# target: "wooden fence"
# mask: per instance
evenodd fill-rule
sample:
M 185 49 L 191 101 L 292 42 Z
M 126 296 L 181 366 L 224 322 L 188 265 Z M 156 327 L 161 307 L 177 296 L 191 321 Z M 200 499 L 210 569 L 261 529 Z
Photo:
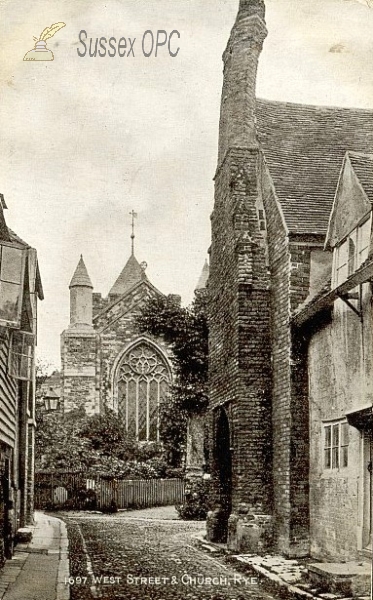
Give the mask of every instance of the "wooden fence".
M 108 507 L 113 500 L 118 508 L 147 508 L 149 507 L 182 504 L 184 500 L 184 481 L 177 479 L 155 479 L 151 480 L 101 480 L 98 485 L 96 490 L 97 498 L 97 507 Z
M 60 506 L 64 504 L 73 505 L 78 508 L 82 508 L 84 503 L 83 493 L 82 492 L 86 487 L 84 474 L 81 472 L 69 472 L 39 472 L 35 473 L 34 496 L 34 505 L 36 509 L 52 508 L 55 506 Z
M 85 509 L 89 508 L 108 509 L 114 505 L 119 509 L 134 508 L 147 508 L 157 506 L 162 506 L 182 504 L 184 500 L 185 488 L 184 481 L 180 479 L 128 480 L 100 477 L 87 479 L 86 474 L 73 472 L 40 472 L 35 474 L 35 493 L 34 500 L 36 509 L 55 508 Z

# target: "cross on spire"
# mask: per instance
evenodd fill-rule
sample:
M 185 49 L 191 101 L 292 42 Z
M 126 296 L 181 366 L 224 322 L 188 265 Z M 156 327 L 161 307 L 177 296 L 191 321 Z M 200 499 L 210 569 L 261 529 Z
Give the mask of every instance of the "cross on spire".
M 132 226 L 131 241 L 131 253 L 133 257 L 134 255 L 134 243 L 135 235 L 134 231 L 135 223 L 135 218 L 137 218 L 137 214 L 133 209 L 129 214 L 131 215 L 132 219 L 131 228 Z

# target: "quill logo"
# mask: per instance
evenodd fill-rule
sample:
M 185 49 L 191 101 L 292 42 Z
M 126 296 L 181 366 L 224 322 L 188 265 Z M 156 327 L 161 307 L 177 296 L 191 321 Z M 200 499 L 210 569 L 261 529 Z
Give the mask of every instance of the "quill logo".
M 26 53 L 23 59 L 25 61 L 50 61 L 54 60 L 54 56 L 52 51 L 48 49 L 46 45 L 46 41 L 52 37 L 61 29 L 65 27 L 65 23 L 59 22 L 45 28 L 41 34 L 39 38 L 34 37 L 35 43 L 35 48 Z

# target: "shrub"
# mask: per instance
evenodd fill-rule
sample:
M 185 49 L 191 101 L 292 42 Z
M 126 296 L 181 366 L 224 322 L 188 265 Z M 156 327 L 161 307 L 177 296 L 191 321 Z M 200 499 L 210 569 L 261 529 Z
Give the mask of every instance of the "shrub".
M 116 503 L 115 500 L 111 500 L 111 501 L 109 504 L 105 505 L 101 508 L 101 512 L 105 514 L 112 514 L 118 512 L 118 508 Z
M 175 507 L 181 519 L 186 520 L 205 520 L 207 516 L 207 513 L 210 508 L 208 500 L 208 490 L 209 482 L 202 479 L 187 483 L 185 494 L 185 499 L 184 504 Z

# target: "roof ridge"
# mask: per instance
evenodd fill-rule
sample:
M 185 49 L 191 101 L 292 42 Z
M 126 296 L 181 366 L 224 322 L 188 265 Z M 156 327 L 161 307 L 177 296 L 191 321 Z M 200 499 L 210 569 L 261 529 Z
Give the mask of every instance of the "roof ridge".
M 121 302 L 121 301 L 138 287 L 143 284 L 145 284 L 152 288 L 156 292 L 164 297 L 164 294 L 159 290 L 151 283 L 147 277 L 146 278 L 134 284 L 123 294 L 119 297 L 112 301 L 108 304 L 99 312 L 93 317 L 93 322 L 97 321 L 101 317 L 113 307 Z
M 373 153 L 368 153 L 355 151 L 347 150 L 346 153 L 347 154 L 350 156 L 361 158 L 365 158 L 372 159 L 373 161 Z
M 350 107 L 346 106 L 329 105 L 307 104 L 299 102 L 293 102 L 285 100 L 277 100 L 265 98 L 257 98 L 257 102 L 260 102 L 268 104 L 285 105 L 291 107 L 307 108 L 311 109 L 332 110 L 338 110 L 350 112 L 360 112 L 368 114 L 373 114 L 373 108 Z

